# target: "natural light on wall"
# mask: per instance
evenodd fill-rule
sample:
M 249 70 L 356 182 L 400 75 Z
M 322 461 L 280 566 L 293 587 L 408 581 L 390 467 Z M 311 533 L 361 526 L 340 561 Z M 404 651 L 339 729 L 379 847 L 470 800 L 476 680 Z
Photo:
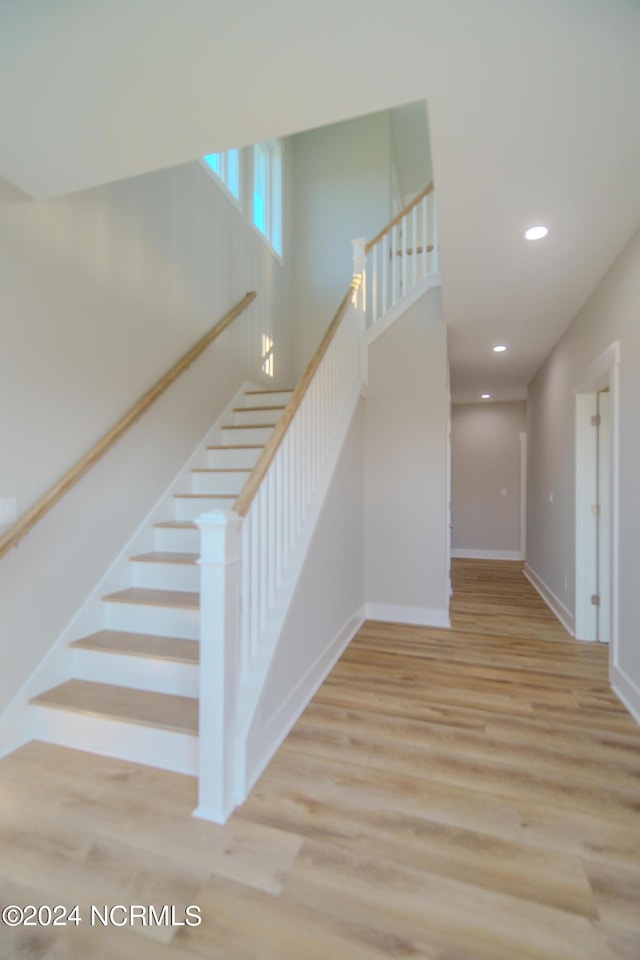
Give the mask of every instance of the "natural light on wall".
M 264 334 L 262 336 L 262 370 L 267 376 L 272 377 L 274 376 L 274 356 L 273 352 L 274 342 L 268 335 Z

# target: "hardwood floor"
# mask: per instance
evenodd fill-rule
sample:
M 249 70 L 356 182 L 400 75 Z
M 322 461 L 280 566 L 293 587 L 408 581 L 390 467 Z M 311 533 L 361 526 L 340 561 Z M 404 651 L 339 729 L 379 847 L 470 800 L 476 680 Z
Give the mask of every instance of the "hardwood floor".
M 637 960 L 640 956 L 640 729 L 608 688 L 606 648 L 571 641 L 548 616 L 516 565 L 482 565 L 456 561 L 452 631 L 367 622 L 319 691 L 244 805 L 223 828 L 191 818 L 197 794 L 194 779 L 34 742 L 0 762 L 0 904 L 80 904 L 84 916 L 89 904 L 177 904 L 179 919 L 186 904 L 199 905 L 203 920 L 199 927 L 158 927 L 0 928 L 0 956 L 5 960 L 90 958 L 97 960 L 381 960 L 406 956 L 422 960 Z

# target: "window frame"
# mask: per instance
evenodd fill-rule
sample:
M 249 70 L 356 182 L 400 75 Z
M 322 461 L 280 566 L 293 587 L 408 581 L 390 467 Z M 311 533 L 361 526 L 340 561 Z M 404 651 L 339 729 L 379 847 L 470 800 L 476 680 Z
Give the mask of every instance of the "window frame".
M 282 187 L 283 173 L 283 142 L 277 138 L 253 144 L 252 156 L 253 161 L 252 182 L 252 196 L 251 219 L 253 227 L 279 260 L 283 261 L 283 191 Z M 259 185 L 258 178 L 262 181 Z
M 200 158 L 200 163 L 218 184 L 222 186 L 225 192 L 238 208 L 242 210 L 242 157 L 240 148 L 232 148 L 227 150 L 205 155 Z M 207 158 L 219 158 L 219 171 L 213 165 Z M 237 190 L 237 194 L 233 188 L 234 184 Z

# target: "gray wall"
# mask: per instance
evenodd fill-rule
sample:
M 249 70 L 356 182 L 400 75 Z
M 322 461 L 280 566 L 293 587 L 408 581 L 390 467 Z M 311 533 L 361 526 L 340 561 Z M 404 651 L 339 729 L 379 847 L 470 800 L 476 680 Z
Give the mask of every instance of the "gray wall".
M 462 404 L 452 406 L 452 479 L 451 490 L 452 512 L 452 550 L 469 550 L 518 552 L 520 548 L 520 433 L 526 431 L 526 402 L 488 403 L 479 404 Z
M 637 500 L 640 487 L 640 231 L 632 239 L 595 290 L 529 386 L 528 423 L 528 488 L 527 559 L 532 570 L 563 603 L 574 614 L 575 411 L 574 386 L 581 372 L 617 339 L 621 346 L 620 384 L 619 543 L 619 667 L 628 682 L 627 696 L 638 696 L 637 705 L 640 712 L 640 590 L 637 583 L 640 566 L 640 507 Z M 553 503 L 549 502 L 549 491 L 554 493 Z M 562 585 L 567 575 L 567 591 Z
M 372 344 L 369 354 L 369 381 L 365 411 L 364 481 L 365 597 L 367 604 L 388 608 L 391 618 L 402 619 L 402 611 L 412 611 L 432 623 L 448 619 L 447 515 L 447 421 L 448 403 L 446 330 L 443 320 L 440 288 L 428 292 Z
M 267 332 L 275 339 L 277 370 L 287 386 L 291 377 L 287 270 L 267 248 L 248 221 L 228 199 L 198 162 L 49 201 L 27 201 L 0 184 L 0 463 L 0 497 L 17 496 L 20 515 L 79 459 L 173 362 L 249 290 L 257 290 L 259 298 L 202 357 L 16 548 L 0 559 L 0 710 L 9 702 L 74 615 L 244 379 L 265 380 L 260 371 L 261 336 Z
M 299 377 L 329 324 L 350 283 L 352 272 L 352 240 L 359 237 L 371 238 L 391 217 L 391 128 L 389 112 L 385 111 L 306 132 L 290 138 L 293 161 L 293 184 L 294 198 L 292 236 L 296 238 L 293 250 L 293 307 L 296 369 Z

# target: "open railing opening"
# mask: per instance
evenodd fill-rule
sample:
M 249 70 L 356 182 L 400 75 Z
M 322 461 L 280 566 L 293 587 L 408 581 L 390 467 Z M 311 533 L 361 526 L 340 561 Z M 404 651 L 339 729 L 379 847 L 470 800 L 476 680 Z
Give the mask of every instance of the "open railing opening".
M 432 183 L 426 187 L 389 222 L 371 241 L 354 240 L 354 274 L 362 274 L 363 281 L 361 294 L 368 327 L 373 325 L 404 296 L 426 278 L 438 274 L 438 248 L 437 225 L 434 189 Z

